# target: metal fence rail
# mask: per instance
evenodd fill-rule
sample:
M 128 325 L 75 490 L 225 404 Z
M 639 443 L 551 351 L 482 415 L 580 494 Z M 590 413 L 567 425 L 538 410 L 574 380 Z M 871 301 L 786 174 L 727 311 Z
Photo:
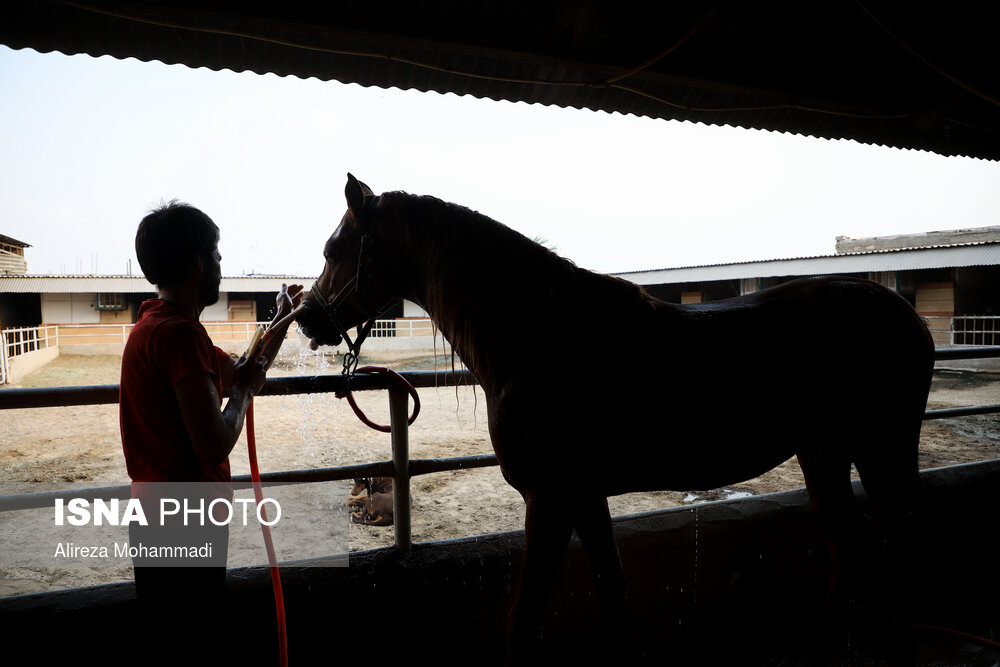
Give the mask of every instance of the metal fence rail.
M 491 466 L 497 463 L 494 455 L 458 457 L 446 459 L 410 460 L 408 454 L 408 427 L 407 422 L 408 394 L 401 388 L 388 386 L 385 377 L 379 374 L 359 373 L 350 378 L 343 375 L 300 376 L 268 379 L 259 395 L 270 396 L 335 392 L 349 388 L 353 391 L 389 389 L 390 416 L 393 460 L 333 468 L 265 473 L 261 475 L 261 481 L 271 484 L 334 481 L 367 476 L 393 476 L 395 542 L 398 549 L 408 551 L 411 545 L 409 489 L 412 476 L 439 472 Z M 0 390 L 0 410 L 68 406 L 114 404 L 118 403 L 119 385 L 94 385 L 90 386 L 13 389 Z M 130 484 L 89 489 L 19 494 L 0 497 L 0 511 L 48 507 L 58 498 L 128 498 L 130 493 Z M 475 381 L 470 371 L 415 371 L 400 373 L 417 388 L 472 385 Z M 233 477 L 234 486 L 249 485 L 249 475 Z
M 411 547 L 409 492 L 411 478 L 422 474 L 492 466 L 498 464 L 493 454 L 439 459 L 410 460 L 408 455 L 407 394 L 405 390 L 389 385 L 385 377 L 378 374 L 359 373 L 349 380 L 351 391 L 389 390 L 393 460 L 329 468 L 263 473 L 260 480 L 271 484 L 334 481 L 369 476 L 390 476 L 394 478 L 394 523 L 396 547 L 405 552 Z M 118 402 L 118 385 L 16 389 L 0 390 L 0 410 L 81 405 L 113 404 Z M 129 484 L 89 489 L 11 495 L 0 497 L 0 511 L 47 507 L 57 498 L 86 497 L 91 498 L 127 498 L 130 492 Z M 317 375 L 267 379 L 260 396 L 337 392 L 348 388 L 348 377 L 341 375 Z M 415 371 L 400 373 L 417 388 L 469 385 L 476 381 L 470 371 Z M 937 361 L 984 358 L 1000 358 L 1000 347 L 937 349 Z M 924 420 L 1000 413 L 1000 404 L 925 411 Z M 249 485 L 249 475 L 233 477 L 234 487 Z

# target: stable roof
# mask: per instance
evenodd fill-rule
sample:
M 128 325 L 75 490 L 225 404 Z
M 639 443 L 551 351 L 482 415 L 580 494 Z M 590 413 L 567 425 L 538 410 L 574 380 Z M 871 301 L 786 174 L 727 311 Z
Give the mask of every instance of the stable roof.
M 641 285 L 671 284 L 748 278 L 869 273 L 975 266 L 1000 266 L 1000 242 L 981 243 L 912 249 L 878 251 L 811 257 L 768 260 L 618 273 L 614 275 Z
M 0 24 L 0 42 L 9 47 L 175 63 L 218 70 L 247 71 L 544 104 L 784 132 L 995 160 L 1000 159 L 1000 85 L 995 74 L 998 64 L 993 3 L 893 3 L 876 0 L 845 2 L 766 0 L 647 2 L 643 0 L 540 2 L 536 0 L 456 0 L 341 2 L 246 0 L 180 0 L 168 3 L 136 0 L 8 0 Z

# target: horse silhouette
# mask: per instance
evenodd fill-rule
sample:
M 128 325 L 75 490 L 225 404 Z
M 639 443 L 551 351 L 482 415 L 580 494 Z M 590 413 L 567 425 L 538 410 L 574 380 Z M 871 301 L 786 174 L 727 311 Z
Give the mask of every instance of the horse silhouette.
M 531 653 L 562 556 L 574 529 L 591 560 L 602 605 L 612 619 L 624 617 L 626 589 L 606 497 L 634 491 L 711 489 L 746 481 L 797 455 L 832 561 L 831 595 L 838 589 L 838 573 L 850 557 L 852 492 L 851 469 L 855 465 L 892 558 L 904 558 L 916 488 L 918 439 L 933 369 L 934 347 L 925 324 L 903 297 L 871 281 L 846 276 L 798 279 L 754 293 L 717 302 L 683 305 L 657 300 L 636 284 L 585 270 L 482 214 L 432 197 L 390 191 L 378 196 L 349 173 L 346 187 L 347 211 L 324 247 L 325 267 L 303 304 L 298 321 L 315 346 L 338 344 L 356 324 L 361 330 L 395 299 L 407 298 L 424 308 L 484 390 L 490 436 L 504 477 L 526 502 L 525 541 L 519 583 L 508 627 L 508 658 L 515 663 Z M 596 324 L 592 330 L 565 326 L 584 317 Z M 609 461 L 609 446 L 629 454 Z M 594 357 L 606 363 L 602 372 L 594 372 Z M 614 235 L 613 219 L 603 233 Z

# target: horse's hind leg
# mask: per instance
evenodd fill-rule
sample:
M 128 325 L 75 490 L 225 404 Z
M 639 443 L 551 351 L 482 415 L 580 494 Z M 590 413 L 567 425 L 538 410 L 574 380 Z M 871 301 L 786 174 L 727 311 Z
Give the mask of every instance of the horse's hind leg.
M 886 427 L 874 431 L 878 437 L 869 440 L 869 446 L 858 452 L 856 463 L 865 491 L 868 496 L 879 542 L 875 551 L 876 558 L 873 564 L 876 571 L 872 618 L 883 626 L 879 633 L 886 638 L 891 663 L 904 664 L 909 663 L 912 646 L 912 626 L 910 593 L 915 577 L 914 565 L 918 472 L 919 418 L 888 423 Z
M 557 572 L 573 529 L 572 515 L 565 511 L 565 500 L 556 494 L 526 492 L 525 544 L 518 588 L 508 625 L 507 665 L 526 665 L 538 657 L 533 655 L 538 635 Z
M 877 444 L 873 442 L 870 450 L 859 454 L 855 460 L 864 489 L 870 500 L 872 515 L 883 555 L 891 561 L 888 565 L 888 570 L 898 572 L 910 559 L 915 527 L 915 514 L 917 495 L 918 471 L 917 450 L 919 439 L 919 428 L 914 432 L 910 429 L 911 433 L 882 434 Z
M 613 633 L 617 635 L 626 624 L 626 585 L 606 497 L 594 497 L 583 502 L 577 509 L 575 527 L 583 548 L 590 557 L 596 580 L 602 610 Z
M 805 646 L 812 660 L 820 660 L 822 665 L 829 660 L 845 656 L 851 649 L 857 603 L 865 588 L 861 575 L 860 518 L 851 482 L 851 461 L 845 447 L 833 444 L 834 438 L 827 436 L 797 454 L 812 504 L 825 539 L 830 563 L 830 576 L 824 608 L 814 615 L 806 629 Z
M 849 589 L 856 586 L 854 566 L 857 560 L 857 514 L 854 495 L 850 480 L 851 462 L 846 452 L 839 451 L 832 445 L 825 444 L 799 452 L 797 456 L 804 476 L 808 492 L 825 538 L 831 566 L 831 574 L 826 602 L 831 606 L 838 606 L 849 598 Z

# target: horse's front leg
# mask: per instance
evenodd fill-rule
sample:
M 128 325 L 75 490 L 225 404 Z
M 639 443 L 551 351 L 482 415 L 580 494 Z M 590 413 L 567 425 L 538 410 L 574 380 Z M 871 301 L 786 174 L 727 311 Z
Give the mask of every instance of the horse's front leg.
M 538 640 L 541 625 L 558 568 L 573 530 L 573 517 L 564 513 L 565 501 L 554 495 L 529 491 L 525 493 L 526 508 L 525 529 L 525 544 L 518 587 L 507 629 L 507 665 L 527 665 L 532 659 L 533 650 Z

